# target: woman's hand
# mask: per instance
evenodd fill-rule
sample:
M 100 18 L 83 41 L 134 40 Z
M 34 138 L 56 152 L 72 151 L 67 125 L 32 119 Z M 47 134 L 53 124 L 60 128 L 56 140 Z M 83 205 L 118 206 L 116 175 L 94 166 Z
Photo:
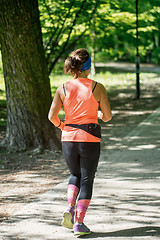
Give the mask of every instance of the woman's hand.
M 102 119 L 103 115 L 104 114 L 100 111 L 98 111 L 98 119 Z

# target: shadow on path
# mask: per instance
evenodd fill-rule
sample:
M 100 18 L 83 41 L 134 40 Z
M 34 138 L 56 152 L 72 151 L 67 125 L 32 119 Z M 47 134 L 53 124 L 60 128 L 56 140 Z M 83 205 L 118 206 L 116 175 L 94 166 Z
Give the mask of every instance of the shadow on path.
M 90 235 L 82 236 L 78 238 L 91 238 L 96 239 L 96 238 L 116 237 L 136 237 L 153 236 L 160 236 L 160 227 L 152 226 L 144 226 L 146 227 L 141 227 L 126 229 L 110 232 L 92 232 L 92 234 Z

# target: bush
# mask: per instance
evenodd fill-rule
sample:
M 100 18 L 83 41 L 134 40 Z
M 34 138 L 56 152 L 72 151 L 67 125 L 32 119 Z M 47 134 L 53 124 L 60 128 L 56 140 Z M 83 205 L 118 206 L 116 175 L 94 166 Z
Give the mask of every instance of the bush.
M 60 59 L 56 64 L 54 67 L 53 71 L 52 72 L 52 73 L 57 74 L 63 74 L 64 72 L 64 60 Z

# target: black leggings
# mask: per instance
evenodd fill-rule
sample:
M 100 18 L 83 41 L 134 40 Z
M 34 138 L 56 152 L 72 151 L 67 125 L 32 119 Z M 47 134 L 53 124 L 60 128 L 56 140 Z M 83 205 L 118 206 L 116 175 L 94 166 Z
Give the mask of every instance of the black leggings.
M 62 142 L 62 147 L 65 160 L 69 168 L 71 176 L 70 175 L 69 184 L 71 184 L 77 186 L 80 190 L 79 195 L 79 199 L 77 200 L 86 199 L 91 199 L 94 179 L 98 164 L 99 160 L 100 152 L 100 142 Z

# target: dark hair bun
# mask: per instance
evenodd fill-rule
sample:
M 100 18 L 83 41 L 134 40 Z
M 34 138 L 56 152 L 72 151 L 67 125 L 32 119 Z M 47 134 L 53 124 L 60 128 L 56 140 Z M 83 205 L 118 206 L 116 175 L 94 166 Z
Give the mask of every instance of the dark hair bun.
M 87 50 L 85 49 L 79 49 L 77 50 L 72 52 L 71 56 L 68 57 L 65 61 L 64 69 L 65 73 L 71 73 L 76 79 L 81 72 L 81 70 L 83 63 L 87 61 L 89 57 L 89 54 Z

